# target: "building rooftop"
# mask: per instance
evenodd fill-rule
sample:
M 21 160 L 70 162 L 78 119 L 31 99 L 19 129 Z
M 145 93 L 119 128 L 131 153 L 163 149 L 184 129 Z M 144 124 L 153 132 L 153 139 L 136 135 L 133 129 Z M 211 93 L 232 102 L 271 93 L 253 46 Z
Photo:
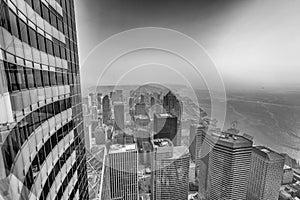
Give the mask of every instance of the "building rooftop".
M 257 146 L 253 148 L 256 153 L 258 153 L 265 158 L 271 161 L 280 160 L 284 160 L 284 157 L 282 156 L 278 153 L 274 151 L 269 148 L 262 146 Z
M 152 141 L 154 148 L 157 147 L 171 147 L 173 146 L 172 142 L 168 139 L 164 138 L 165 139 L 155 139 Z
M 253 142 L 253 141 L 242 135 L 239 135 L 222 131 L 218 130 L 212 130 L 209 132 L 209 136 L 210 134 L 212 140 L 216 140 L 216 141 L 218 144 L 232 148 L 236 148 L 248 146 L 252 146 Z
M 112 153 L 120 153 L 124 152 L 133 151 L 137 150 L 136 144 L 127 144 L 123 145 L 119 144 L 114 144 L 110 146 L 109 151 L 110 155 Z
M 149 116 L 148 115 L 144 115 L 140 114 L 141 115 L 135 115 L 134 118 L 137 119 L 149 119 Z
M 176 117 L 171 114 L 167 113 L 163 113 L 161 114 L 154 114 L 159 118 L 174 118 Z

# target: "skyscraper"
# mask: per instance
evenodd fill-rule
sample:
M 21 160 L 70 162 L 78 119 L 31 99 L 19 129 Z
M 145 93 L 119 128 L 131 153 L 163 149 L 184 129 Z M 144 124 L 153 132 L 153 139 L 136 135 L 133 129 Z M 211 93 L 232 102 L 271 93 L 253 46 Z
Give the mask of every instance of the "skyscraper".
M 0 121 L 0 179 L 7 179 L 8 186 L 5 192 L 7 199 L 46 199 L 51 198 L 62 199 L 88 199 L 87 175 L 86 170 L 83 124 L 77 44 L 77 38 L 73 0 L 48 1 L 32 0 L 26 0 L 8 1 L 0 0 Z
M 177 99 L 176 95 L 174 95 L 170 90 L 163 98 L 163 107 L 166 112 L 173 115 L 174 116 L 176 116 L 178 121 L 177 124 L 177 134 L 176 136 L 177 140 L 176 145 L 181 145 L 181 119 L 183 110 L 183 106 L 182 102 Z
M 144 103 L 136 103 L 135 106 L 135 115 L 147 115 L 146 106 L 146 104 Z
M 100 110 L 101 109 L 102 101 L 101 102 L 102 98 L 102 93 L 97 93 L 97 109 Z
M 117 144 L 110 146 L 108 154 L 108 162 L 109 190 L 110 198 L 113 200 L 125 199 L 126 200 L 134 200 L 138 199 L 138 172 L 137 174 L 138 166 L 138 154 L 136 144 L 130 144 L 124 145 Z
M 177 133 L 177 117 L 174 116 L 170 114 L 165 113 L 163 114 L 154 114 L 154 131 L 155 133 L 154 138 L 156 139 L 161 138 L 166 138 L 170 139 L 175 146 L 178 146 Z
M 283 169 L 285 160 L 284 157 L 270 149 L 265 147 L 257 146 L 253 148 L 250 178 L 248 190 L 247 200 L 259 200 L 278 199 L 279 195 L 280 188 L 283 175 Z
M 122 102 L 114 102 L 114 112 L 115 128 L 118 130 L 123 130 L 125 126 L 124 125 L 124 120 L 125 122 L 124 115 L 125 115 L 124 110 L 124 103 Z
M 109 122 L 111 115 L 110 100 L 108 95 L 107 95 L 103 97 L 102 102 L 102 106 L 103 123 L 107 125 Z
M 152 200 L 167 200 L 172 199 L 181 200 L 185 200 L 188 198 L 189 176 L 189 170 L 190 156 L 187 148 L 183 146 L 178 146 L 174 147 L 172 143 L 169 139 L 157 139 L 152 141 L 154 150 L 153 149 L 152 183 Z
M 199 181 L 199 195 L 200 199 L 216 199 L 220 200 L 235 199 L 246 199 L 248 185 L 250 172 L 252 148 L 253 142 L 243 136 L 222 132 L 210 132 L 205 135 L 200 151 L 200 166 L 198 179 Z

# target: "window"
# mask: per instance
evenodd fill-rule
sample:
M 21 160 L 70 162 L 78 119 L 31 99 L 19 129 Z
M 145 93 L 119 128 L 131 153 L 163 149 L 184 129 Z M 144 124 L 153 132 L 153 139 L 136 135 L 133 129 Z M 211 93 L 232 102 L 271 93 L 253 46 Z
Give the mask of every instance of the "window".
M 57 84 L 56 77 L 56 73 L 52 71 L 48 72 L 50 73 L 50 82 L 51 86 L 56 86 Z
M 34 75 L 36 83 L 36 86 L 39 87 L 43 87 L 42 81 L 42 77 L 41 72 L 40 70 L 34 69 Z
M 19 38 L 18 29 L 17 21 L 17 17 L 9 8 L 9 14 L 10 26 L 10 30 L 11 34 Z
M 60 45 L 61 58 L 64 59 L 66 59 L 66 51 L 64 45 Z
M 29 68 L 25 68 L 25 72 L 26 76 L 24 77 L 26 77 L 26 81 L 29 89 L 32 88 L 36 87 L 35 86 L 35 81 L 33 73 L 33 69 Z
M 57 131 L 57 135 L 58 141 L 61 141 L 63 138 L 64 137 L 63 134 L 62 128 L 61 128 Z
M 63 73 L 63 79 L 64 85 L 68 85 L 69 84 L 68 79 L 68 74 L 67 73 Z
M 38 160 L 38 156 L 35 156 L 35 157 L 31 165 L 32 170 L 33 174 L 33 178 L 36 179 L 36 178 L 39 173 L 40 169 Z
M 54 55 L 57 57 L 62 57 L 60 55 L 59 42 L 53 42 L 54 51 Z
M 9 172 L 11 168 L 13 163 L 13 159 L 14 159 L 11 154 L 9 147 L 8 139 L 7 141 L 6 139 L 2 147 L 4 159 L 5 168 L 6 168 Z M 8 175 L 8 172 L 7 173 Z
M 50 40 L 46 38 L 46 45 L 47 49 L 46 50 L 48 51 L 45 51 L 49 54 L 54 55 L 53 50 L 53 42 Z
M 19 66 L 17 66 L 16 76 L 16 80 L 18 85 L 19 90 L 25 89 L 27 88 L 25 76 L 23 67 Z
M 32 117 L 32 121 L 34 126 L 34 130 L 35 129 L 40 126 L 40 125 L 39 110 L 39 109 L 31 113 Z
M 36 31 L 30 27 L 29 28 L 29 37 L 30 41 L 29 39 L 30 43 L 30 47 L 31 46 L 35 48 L 38 48 L 37 43 L 37 38 Z
M 37 48 L 41 51 L 46 52 L 46 47 L 44 35 L 43 37 L 42 35 L 38 33 L 37 36 L 38 34 L 38 47 L 40 48 Z
M 8 30 L 9 26 L 8 15 L 8 7 L 4 4 L 0 10 L 0 26 L 3 27 Z
M 58 140 L 57 139 L 56 134 L 53 134 L 51 137 L 51 142 L 53 149 L 57 144 Z
M 45 106 L 39 109 L 40 122 L 41 124 L 45 122 L 46 119 L 47 121 L 47 116 L 46 107 Z
M 55 115 L 59 113 L 60 113 L 60 108 L 58 100 L 57 102 L 54 102 L 54 109 Z
M 46 21 L 50 23 L 50 17 L 49 14 L 50 16 L 49 9 L 44 3 L 40 4 L 42 5 L 42 16 Z
M 43 80 L 43 85 L 46 86 L 50 86 L 49 75 L 49 71 L 44 70 L 43 72 L 42 70 Z
M 58 72 L 56 73 L 57 81 L 57 85 L 63 85 L 63 77 L 62 73 Z
M 33 7 L 36 12 L 40 15 L 41 15 L 41 1 L 39 0 L 33 0 Z
M 22 21 L 24 20 L 19 19 L 19 30 L 20 40 L 28 44 L 29 44 L 28 29 L 28 28 L 25 22 Z
M 15 75 L 16 74 L 16 70 L 17 70 L 15 65 L 11 65 L 10 63 L 6 62 L 4 62 L 4 64 L 6 76 L 8 83 L 7 82 L 9 92 L 10 92 L 14 91 L 18 89 Z
M 29 133 L 30 135 L 34 130 L 33 121 L 32 120 L 32 116 L 30 115 L 28 115 L 25 119 L 26 122 L 28 127 Z
M 45 144 L 45 148 L 46 156 L 50 154 L 49 153 L 51 152 L 52 149 L 51 146 L 51 141 L 49 138 Z
M 52 26 L 57 27 L 57 19 L 55 14 L 53 13 L 55 12 L 50 11 L 50 21 Z
M 27 127 L 24 125 L 20 125 L 19 127 L 20 141 L 21 147 L 23 145 L 27 138 Z
M 54 104 L 49 104 L 46 106 L 46 110 L 47 112 L 48 118 L 50 118 L 54 116 L 53 105 Z
M 43 164 L 46 158 L 45 155 L 44 146 L 42 146 L 43 147 L 39 150 L 38 154 L 40 167 L 42 164 Z
M 64 28 L 63 23 L 60 19 L 57 20 L 58 26 L 58 30 L 63 33 L 64 33 L 63 26 Z

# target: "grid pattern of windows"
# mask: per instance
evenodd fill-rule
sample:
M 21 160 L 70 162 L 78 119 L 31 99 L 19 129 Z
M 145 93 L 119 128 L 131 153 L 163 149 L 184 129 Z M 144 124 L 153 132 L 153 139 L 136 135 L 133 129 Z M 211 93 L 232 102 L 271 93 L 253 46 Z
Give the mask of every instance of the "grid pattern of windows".
M 16 123 L 9 127 L 9 133 L 3 142 L 1 150 L 7 176 L 21 167 L 30 166 L 25 173 L 13 174 L 23 182 L 25 186 L 20 195 L 22 199 L 28 199 L 30 189 L 38 181 L 36 177 L 40 174 L 41 169 L 49 158 L 52 150 L 73 130 L 75 140 L 58 160 L 42 189 L 39 199 L 47 199 L 50 191 L 51 186 L 66 159 L 75 151 L 76 162 L 63 180 L 55 199 L 60 199 L 64 193 L 75 172 L 78 174 L 78 181 L 69 195 L 69 199 L 73 199 L 79 193 L 79 199 L 88 199 L 87 175 L 86 171 L 83 127 L 82 123 L 83 119 L 82 114 L 77 40 L 73 0 L 57 0 L 56 9 L 46 1 L 38 0 L 25 0 L 26 4 L 30 6 L 35 13 L 34 18 L 29 18 L 26 9 L 19 8 L 20 4 L 13 0 L 8 7 L 8 1 L 0 0 L 0 26 L 12 41 L 4 40 L 7 49 L 1 49 L 2 56 L 0 61 L 1 73 L 4 78 L 5 91 L 10 95 L 12 115 Z M 54 121 L 54 126 L 58 126 L 61 120 L 51 120 L 67 109 L 71 109 L 72 119 L 54 133 L 46 133 L 50 125 L 50 121 Z M 24 159 L 25 148 L 29 147 L 32 138 L 45 137 L 45 133 L 49 139 L 40 138 L 41 146 L 32 151 L 38 151 L 34 158 L 18 163 L 17 161 Z M 45 25 L 44 31 L 38 21 L 51 26 L 50 32 Z M 43 134 L 38 136 L 38 131 L 43 128 Z M 12 189 L 11 194 L 21 192 Z M 15 41 L 23 45 L 17 47 Z M 22 43 L 17 40 L 13 40 L 13 37 L 18 38 Z M 28 44 L 32 48 L 27 48 Z M 30 137 L 36 133 L 35 137 Z
M 59 113 L 71 107 L 71 99 L 69 98 L 52 103 L 47 105 L 32 112 L 24 118 L 12 129 L 11 134 L 7 138 L 2 147 L 2 151 L 4 152 L 4 158 L 7 174 L 9 174 L 13 165 L 14 160 L 24 144 L 31 135 L 35 129 L 45 122 L 47 120 L 53 117 Z

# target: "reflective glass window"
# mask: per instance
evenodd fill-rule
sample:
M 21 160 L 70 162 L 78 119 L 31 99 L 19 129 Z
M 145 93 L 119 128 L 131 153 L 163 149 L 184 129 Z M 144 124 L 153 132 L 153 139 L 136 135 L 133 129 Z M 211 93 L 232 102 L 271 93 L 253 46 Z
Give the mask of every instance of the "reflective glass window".
M 63 74 L 59 72 L 56 72 L 57 84 L 59 85 L 63 85 Z
M 50 23 L 50 15 L 49 17 L 50 13 L 49 12 L 49 8 L 43 3 L 41 4 L 42 8 L 42 16 L 46 21 Z
M 54 51 L 54 55 L 57 57 L 62 57 L 60 55 L 60 51 L 59 44 L 57 42 L 53 42 Z
M 57 85 L 56 76 L 55 72 L 51 71 L 50 72 L 50 80 L 51 86 L 53 86 Z
M 37 35 L 38 37 L 38 47 L 40 48 L 37 48 L 41 51 L 46 52 L 46 44 L 44 36 L 42 36 L 42 35 L 38 33 Z
M 18 29 L 17 21 L 17 17 L 13 11 L 9 9 L 9 16 L 10 26 L 10 30 L 12 34 L 13 35 L 19 38 Z
M 38 48 L 37 43 L 37 38 L 36 31 L 30 27 L 28 28 L 29 32 L 30 46 L 35 47 L 33 48 Z
M 50 40 L 46 38 L 46 50 L 48 51 L 45 51 L 49 54 L 54 55 L 53 50 L 53 42 Z
M 33 178 L 35 179 L 39 173 L 40 169 L 39 165 L 38 156 L 35 156 L 35 157 L 31 164 L 33 174 Z
M 28 30 L 28 26 L 26 24 L 23 20 L 19 19 L 19 28 L 20 34 L 19 32 L 20 38 L 20 40 L 28 44 L 29 44 Z
M 4 3 L 4 6 L 1 6 L 0 11 L 0 26 L 3 27 L 8 30 L 9 26 L 8 15 L 8 8 Z
M 43 80 L 43 85 L 45 86 L 49 86 L 50 85 L 49 76 L 49 71 L 45 70 L 43 72 L 42 70 Z
M 25 68 L 26 80 L 28 87 L 29 88 L 34 88 L 35 86 L 35 81 L 34 77 L 33 70 L 32 68 Z
M 33 0 L 33 7 L 36 12 L 40 15 L 41 15 L 41 1 L 39 0 Z
M 43 87 L 42 80 L 42 75 L 40 70 L 34 69 L 34 75 L 36 83 L 36 86 L 39 87 Z
M 50 21 L 52 26 L 57 27 L 57 18 L 55 14 L 53 13 L 55 12 L 50 11 Z

